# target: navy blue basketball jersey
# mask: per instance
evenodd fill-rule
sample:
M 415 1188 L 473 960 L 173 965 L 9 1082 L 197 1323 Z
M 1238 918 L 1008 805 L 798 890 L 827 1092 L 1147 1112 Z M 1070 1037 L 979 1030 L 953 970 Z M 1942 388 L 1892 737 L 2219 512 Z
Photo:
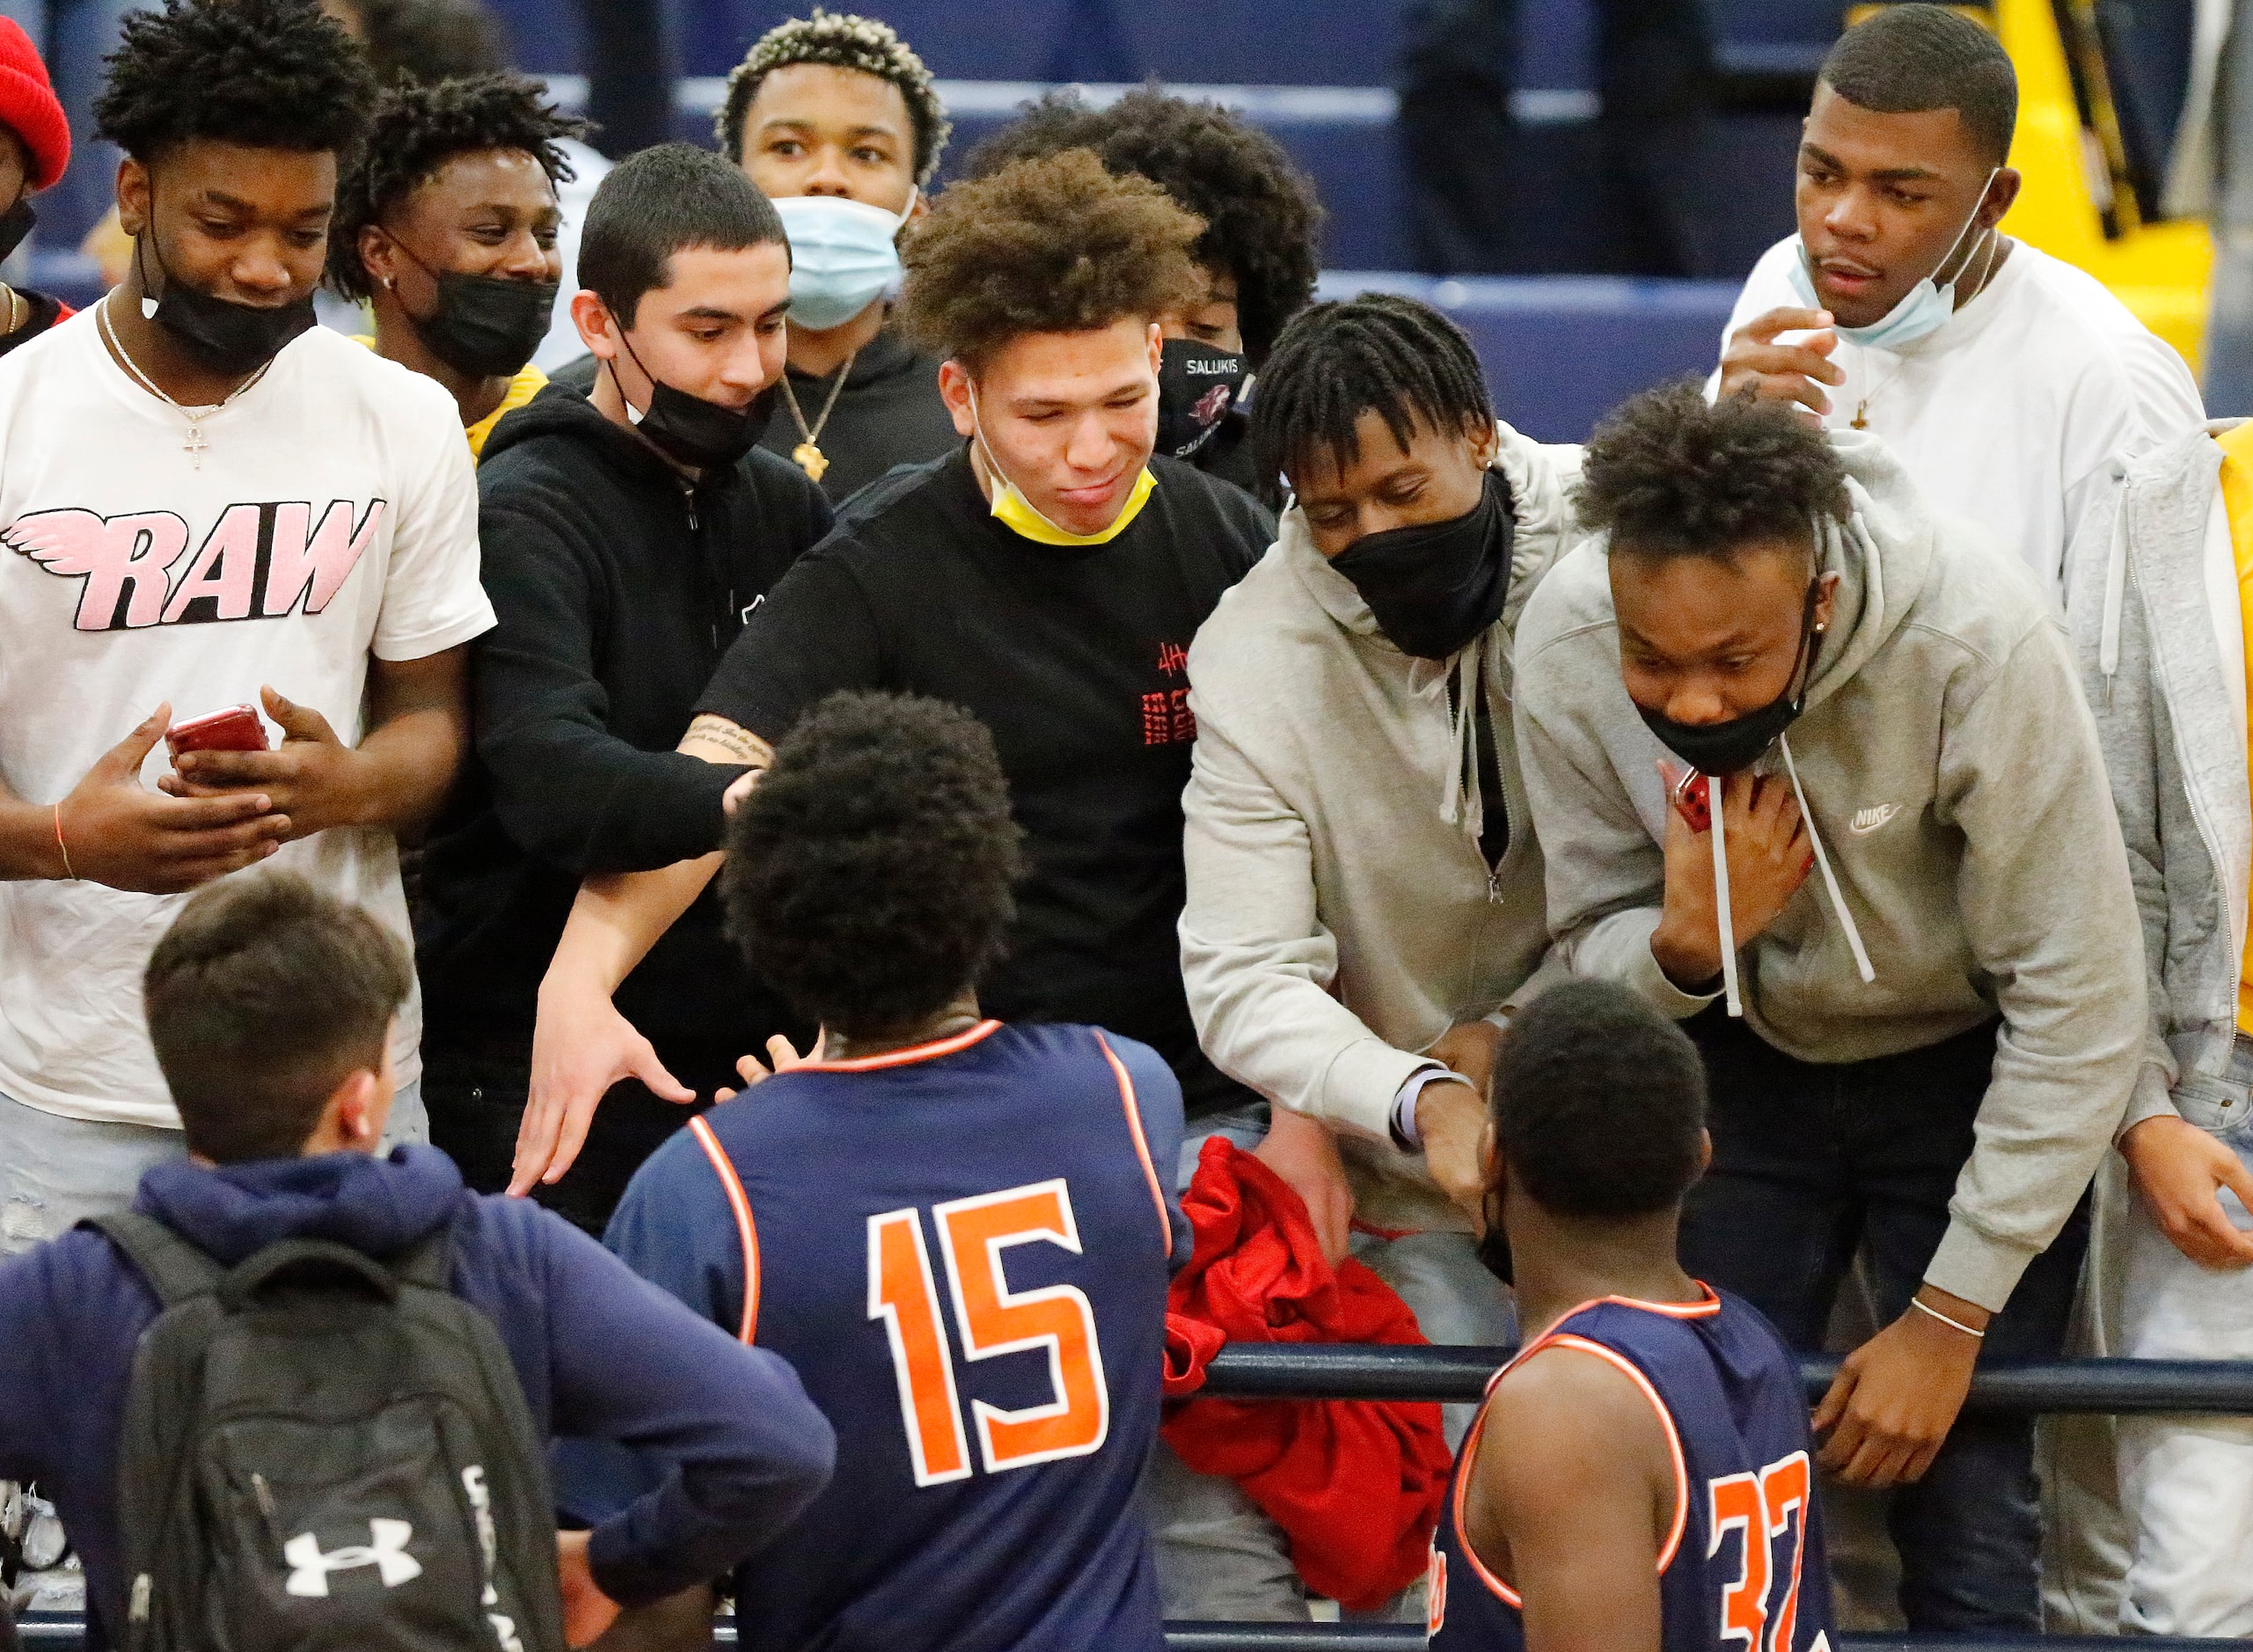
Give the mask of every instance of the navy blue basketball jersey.
M 1159 1427 L 1169 1255 L 1189 1250 L 1170 1177 L 1182 1129 L 1179 1089 L 1163 1061 L 1144 1046 L 1085 1027 L 985 1024 L 918 1049 L 790 1070 L 708 1113 L 669 1140 L 633 1180 L 608 1238 L 626 1261 L 742 1338 L 786 1356 L 837 1430 L 835 1478 L 800 1521 L 736 1575 L 739 1642 L 748 1652 L 1160 1651 L 1161 1613 L 1136 1488 Z
M 1574 1309 L 1497 1374 L 1489 1395 L 1520 1364 L 1546 1348 L 1566 1347 L 1607 1359 L 1635 1379 L 1657 1412 L 1672 1447 L 1676 1485 L 1672 1527 L 1659 1553 L 1663 1652 L 1826 1652 L 1835 1636 L 1806 1405 L 1796 1361 L 1768 1323 L 1749 1304 L 1709 1290 L 1703 1304 L 1655 1304 L 1610 1297 Z M 1453 1485 L 1434 1537 L 1429 1589 L 1431 1652 L 1524 1652 L 1520 1596 L 1482 1565 L 1461 1536 L 1468 1466 L 1474 1459 L 1488 1414 L 1483 1407 L 1459 1456 Z

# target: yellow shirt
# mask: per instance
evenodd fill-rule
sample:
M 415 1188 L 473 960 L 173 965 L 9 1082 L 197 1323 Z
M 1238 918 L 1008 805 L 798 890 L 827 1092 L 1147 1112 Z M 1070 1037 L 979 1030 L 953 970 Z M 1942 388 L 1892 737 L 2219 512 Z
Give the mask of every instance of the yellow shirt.
M 500 420 L 508 413 L 528 403 L 548 382 L 543 371 L 529 363 L 513 377 L 501 403 L 490 414 L 464 430 L 473 457 L 481 457 L 483 446 Z M 374 351 L 377 340 L 370 335 L 355 335 L 355 341 Z
M 2224 455 L 2220 471 L 2220 486 L 2235 555 L 2245 646 L 2248 655 L 2249 682 L 2253 682 L 2253 422 L 2248 422 L 2216 439 Z M 2249 930 L 2248 951 L 2242 961 L 2237 1022 L 2239 1031 L 2253 1034 L 2253 930 Z

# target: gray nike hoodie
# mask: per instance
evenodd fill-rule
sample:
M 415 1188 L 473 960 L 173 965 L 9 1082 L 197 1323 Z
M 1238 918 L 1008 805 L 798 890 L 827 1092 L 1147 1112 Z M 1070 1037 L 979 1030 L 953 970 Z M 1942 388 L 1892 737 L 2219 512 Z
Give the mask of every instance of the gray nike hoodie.
M 2094 727 L 2055 610 L 2019 561 L 1975 524 L 1928 512 L 1899 464 L 1874 435 L 1842 429 L 1830 435 L 1849 474 L 1850 521 L 1825 526 L 1821 567 L 1841 577 L 1803 715 L 1759 768 L 1793 774 L 1825 861 L 1764 932 L 1736 939 L 1744 1015 L 1765 1042 L 1802 1062 L 1842 1064 L 1933 1045 L 2001 1014 L 1995 1066 L 1927 1282 L 1988 1309 L 2001 1308 L 2027 1263 L 2055 1237 L 2121 1124 L 2142 1054 L 2147 996 L 2137 910 Z M 1678 1018 L 1697 1012 L 1718 996 L 1683 993 L 1664 977 L 1649 949 L 1663 903 L 1664 748 L 1644 725 L 1623 687 L 1605 545 L 1595 540 L 1571 552 L 1533 594 L 1518 633 L 1517 736 L 1531 810 L 1546 858 L 1550 930 L 1576 972 L 1629 983 Z

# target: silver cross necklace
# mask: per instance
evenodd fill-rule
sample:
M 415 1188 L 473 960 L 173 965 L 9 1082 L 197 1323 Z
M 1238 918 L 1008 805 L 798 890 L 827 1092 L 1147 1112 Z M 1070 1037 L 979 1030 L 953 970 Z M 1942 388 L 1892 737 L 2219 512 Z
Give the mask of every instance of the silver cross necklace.
M 202 420 L 232 404 L 262 379 L 272 364 L 271 358 L 217 404 L 192 408 L 175 400 L 137 366 L 114 332 L 109 315 L 107 298 L 97 305 L 98 323 L 106 341 L 135 379 L 152 394 L 183 415 L 189 426 L 183 450 L 191 458 L 192 466 L 200 471 L 201 456 L 209 444 L 201 429 Z

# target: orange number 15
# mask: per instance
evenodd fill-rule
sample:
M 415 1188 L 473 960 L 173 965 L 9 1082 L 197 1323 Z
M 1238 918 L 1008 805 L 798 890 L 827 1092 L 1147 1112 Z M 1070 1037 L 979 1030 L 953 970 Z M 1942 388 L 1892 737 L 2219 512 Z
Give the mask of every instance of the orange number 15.
M 1059 1179 L 935 1205 L 932 1210 L 965 1356 L 971 1362 L 1025 1350 L 1045 1350 L 1055 1400 L 1013 1412 L 973 1400 L 984 1467 L 988 1473 L 1093 1453 L 1107 1438 L 1108 1398 L 1092 1308 L 1082 1291 L 1065 1284 L 1013 1293 L 1006 1283 L 1003 1253 L 1011 1246 L 1046 1241 L 1079 1254 L 1081 1245 L 1066 1183 Z M 910 1207 L 868 1218 L 869 1318 L 886 1324 L 916 1484 L 921 1488 L 967 1478 L 972 1473 L 962 1414 L 932 1263 L 918 1212 Z

